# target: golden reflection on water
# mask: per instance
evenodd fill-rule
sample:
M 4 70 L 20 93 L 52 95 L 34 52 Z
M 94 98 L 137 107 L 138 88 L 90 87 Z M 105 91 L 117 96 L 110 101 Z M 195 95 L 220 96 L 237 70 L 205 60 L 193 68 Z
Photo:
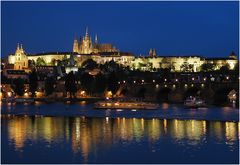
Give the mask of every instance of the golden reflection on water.
M 9 129 L 9 135 L 10 139 L 14 141 L 15 145 L 15 149 L 18 150 L 20 150 L 24 145 L 24 144 L 26 137 L 26 133 L 25 135 L 24 131 L 27 130 L 28 124 L 30 122 L 26 121 L 29 119 L 22 118 L 18 118 L 14 120 L 10 120 L 9 122 L 9 126 L 7 127 L 12 129 Z
M 175 143 L 180 144 L 186 143 L 192 145 L 197 145 L 207 138 L 206 132 L 220 139 L 225 138 L 227 145 L 233 145 L 239 138 L 239 122 L 209 122 L 197 120 L 180 120 L 176 119 L 172 120 L 147 119 L 131 118 L 120 118 L 114 119 L 106 117 L 107 118 L 94 118 L 76 117 L 72 118 L 62 117 L 21 117 L 5 116 L 1 119 L 7 119 L 8 136 L 13 143 L 17 151 L 23 148 L 27 139 L 31 140 L 31 142 L 35 142 L 39 140 L 44 140 L 49 146 L 52 143 L 57 143 L 66 141 L 71 143 L 72 151 L 75 153 L 81 153 L 85 161 L 87 161 L 90 152 L 96 154 L 100 148 L 109 148 L 115 144 L 121 142 L 123 145 L 129 142 L 133 143 L 140 142 L 147 139 L 150 144 L 153 144 L 165 136 L 171 139 L 174 139 Z
M 235 123 L 231 122 L 225 122 L 225 131 L 226 129 L 225 133 L 226 131 L 225 137 L 226 135 L 227 142 L 231 142 L 236 140 L 237 136 L 236 137 L 237 133 L 237 127 L 236 129 L 237 125 Z
M 213 132 L 216 137 L 220 140 L 223 139 L 223 135 L 225 134 L 222 133 L 224 128 L 223 129 L 222 122 L 217 121 L 210 124 L 213 125 Z

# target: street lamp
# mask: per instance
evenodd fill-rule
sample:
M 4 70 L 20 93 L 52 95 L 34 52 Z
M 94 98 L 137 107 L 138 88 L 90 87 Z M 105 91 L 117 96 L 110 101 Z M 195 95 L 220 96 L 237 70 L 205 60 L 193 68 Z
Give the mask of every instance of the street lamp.
M 12 93 L 11 92 L 7 92 L 8 97 L 11 97 L 12 95 Z

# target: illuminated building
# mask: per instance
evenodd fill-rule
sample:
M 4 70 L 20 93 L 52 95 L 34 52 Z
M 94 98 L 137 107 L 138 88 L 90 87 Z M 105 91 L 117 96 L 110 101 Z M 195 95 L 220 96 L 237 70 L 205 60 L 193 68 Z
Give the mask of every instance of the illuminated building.
M 27 69 L 28 67 L 28 58 L 22 46 L 23 45 L 19 46 L 19 45 L 18 43 L 17 48 L 14 55 L 10 55 L 8 58 L 8 60 L 10 64 L 14 64 L 14 69 L 17 70 Z
M 161 68 L 167 68 L 174 72 L 197 72 L 201 71 L 202 64 L 213 64 L 215 70 L 219 69 L 223 66 L 228 65 L 230 70 L 234 69 L 238 62 L 237 56 L 235 53 L 231 53 L 229 57 L 223 58 L 205 58 L 201 56 L 196 55 L 188 56 L 162 56 L 158 55 L 156 49 L 150 49 L 148 56 L 135 56 L 131 53 L 127 52 L 122 52 L 117 49 L 111 44 L 100 44 L 96 34 L 94 42 L 92 40 L 88 32 L 87 28 L 85 35 L 79 39 L 75 38 L 73 44 L 73 48 L 72 52 L 52 52 L 32 54 L 26 54 L 22 47 L 18 45 L 15 54 L 9 55 L 8 60 L 9 64 L 13 64 L 15 70 L 23 70 L 28 68 L 28 59 L 37 64 L 41 61 L 41 66 L 56 66 L 59 62 L 64 61 L 64 65 L 67 72 L 73 71 L 77 71 L 79 66 L 80 68 L 83 62 L 88 59 L 92 59 L 99 64 L 103 64 L 107 62 L 113 61 L 124 66 L 128 66 L 132 69 L 137 69 L 145 71 L 155 71 Z
M 96 54 L 102 52 L 118 52 L 118 50 L 110 44 L 99 44 L 98 42 L 98 38 L 96 34 L 95 38 L 95 42 L 93 43 L 91 38 L 88 33 L 88 27 L 86 30 L 86 33 L 84 37 L 80 37 L 80 40 L 74 39 L 73 48 L 73 52 L 75 52 L 79 54 Z

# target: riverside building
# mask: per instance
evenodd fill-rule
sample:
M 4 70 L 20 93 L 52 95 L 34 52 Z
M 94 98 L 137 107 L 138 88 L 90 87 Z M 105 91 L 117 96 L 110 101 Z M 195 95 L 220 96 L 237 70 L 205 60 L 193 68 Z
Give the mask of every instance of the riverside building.
M 129 52 L 123 52 L 119 50 L 111 44 L 103 44 L 99 43 L 97 35 L 95 37 L 94 43 L 92 40 L 88 32 L 87 28 L 85 35 L 78 40 L 75 38 L 73 42 L 73 47 L 72 52 L 52 52 L 32 54 L 26 54 L 22 46 L 17 45 L 17 48 L 14 54 L 9 55 L 8 59 L 8 63 L 14 65 L 13 70 L 24 70 L 28 69 L 29 61 L 42 66 L 57 66 L 59 61 L 69 60 L 75 62 L 71 62 L 71 67 L 75 67 L 75 69 L 81 66 L 84 61 L 88 59 L 92 59 L 99 64 L 103 64 L 112 60 L 121 65 L 130 67 L 132 69 L 137 69 L 145 71 L 156 71 L 161 68 L 167 68 L 174 72 L 196 72 L 200 71 L 203 64 L 213 64 L 215 70 L 219 69 L 223 66 L 228 65 L 230 70 L 234 69 L 238 62 L 237 56 L 235 53 L 231 53 L 229 57 L 223 58 L 205 58 L 201 56 L 197 55 L 185 56 L 168 56 L 158 55 L 156 49 L 150 49 L 149 54 L 144 56 L 136 56 Z

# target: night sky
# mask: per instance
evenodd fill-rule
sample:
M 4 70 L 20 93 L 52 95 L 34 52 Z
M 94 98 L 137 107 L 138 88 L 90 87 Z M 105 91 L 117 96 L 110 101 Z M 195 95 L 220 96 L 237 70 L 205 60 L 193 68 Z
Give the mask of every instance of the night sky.
M 17 43 L 22 43 L 25 50 L 28 54 L 53 51 L 72 51 L 73 41 L 75 35 L 79 36 L 84 34 L 87 25 L 93 40 L 95 34 L 98 34 L 100 43 L 111 43 L 122 51 L 129 51 L 137 55 L 142 54 L 147 54 L 150 48 L 157 48 L 157 55 L 200 55 L 208 57 L 221 57 L 228 56 L 233 50 L 238 54 L 239 41 L 238 2 L 234 2 L 1 2 L 2 11 L 1 26 L 2 39 L 1 46 L 1 56 L 6 56 L 15 51 Z

